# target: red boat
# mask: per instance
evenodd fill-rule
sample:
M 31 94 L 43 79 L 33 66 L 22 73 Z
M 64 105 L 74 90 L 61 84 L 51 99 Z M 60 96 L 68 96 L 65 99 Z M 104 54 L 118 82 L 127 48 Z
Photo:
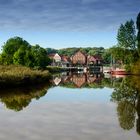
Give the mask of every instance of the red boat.
M 113 75 L 127 75 L 128 74 L 125 69 L 115 68 L 117 69 L 112 70 L 111 73 Z

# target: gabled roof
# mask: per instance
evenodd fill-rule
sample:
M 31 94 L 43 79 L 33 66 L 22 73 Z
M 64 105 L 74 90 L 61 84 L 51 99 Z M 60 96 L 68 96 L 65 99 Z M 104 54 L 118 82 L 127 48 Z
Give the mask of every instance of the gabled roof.
M 56 55 L 57 56 L 62 57 L 57 53 L 53 54 L 49 54 L 48 57 L 53 59 Z
M 66 62 L 70 62 L 70 58 L 67 56 L 62 55 L 61 57 L 62 61 Z
M 79 52 L 83 54 L 85 56 L 86 56 L 88 55 L 84 52 L 80 50 L 79 50 L 77 51 L 76 51 L 74 55 L 78 53 Z
M 89 55 L 88 54 L 88 58 L 87 56 L 88 60 L 93 61 L 98 60 L 102 60 L 102 58 L 98 55 L 93 55 L 95 56 Z

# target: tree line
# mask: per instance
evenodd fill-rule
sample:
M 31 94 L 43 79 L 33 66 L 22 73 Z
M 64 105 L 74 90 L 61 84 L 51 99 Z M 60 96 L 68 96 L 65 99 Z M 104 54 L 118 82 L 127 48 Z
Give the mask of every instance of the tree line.
M 13 64 L 17 65 L 21 65 L 25 66 L 39 69 L 40 68 L 44 68 L 51 63 L 51 61 L 47 55 L 47 51 L 43 48 L 38 45 L 33 46 L 31 45 L 26 41 L 19 37 L 13 37 L 15 38 L 10 38 L 2 47 L 2 52 L 0 56 L 0 63 L 4 65 L 9 65 Z

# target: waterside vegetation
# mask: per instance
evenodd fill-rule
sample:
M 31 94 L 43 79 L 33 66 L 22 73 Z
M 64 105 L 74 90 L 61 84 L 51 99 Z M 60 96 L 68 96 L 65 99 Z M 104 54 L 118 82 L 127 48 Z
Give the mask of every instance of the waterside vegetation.
M 2 65 L 0 65 L 0 87 L 4 87 L 9 86 L 7 87 L 12 86 L 10 87 L 17 86 L 27 85 L 31 84 L 29 85 L 40 83 L 42 83 L 46 81 L 50 81 L 49 80 L 51 77 L 51 73 L 50 75 L 49 71 L 45 70 L 44 71 L 40 70 L 34 70 L 30 68 L 22 66 L 10 65 L 6 66 Z

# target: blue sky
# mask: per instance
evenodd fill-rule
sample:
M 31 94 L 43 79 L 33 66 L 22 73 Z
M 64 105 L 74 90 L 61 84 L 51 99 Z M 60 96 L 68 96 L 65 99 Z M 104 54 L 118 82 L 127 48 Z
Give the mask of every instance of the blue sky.
M 72 47 L 91 47 L 95 46 L 99 47 L 101 46 L 106 47 L 110 47 L 116 43 L 116 38 L 117 30 L 121 23 L 123 23 L 127 20 L 132 19 L 136 20 L 137 15 L 140 11 L 140 0 L 0 0 L 0 45 L 2 45 L 7 39 L 11 37 L 18 36 L 22 37 L 30 43 L 33 44 L 39 44 L 43 47 L 61 48 Z

